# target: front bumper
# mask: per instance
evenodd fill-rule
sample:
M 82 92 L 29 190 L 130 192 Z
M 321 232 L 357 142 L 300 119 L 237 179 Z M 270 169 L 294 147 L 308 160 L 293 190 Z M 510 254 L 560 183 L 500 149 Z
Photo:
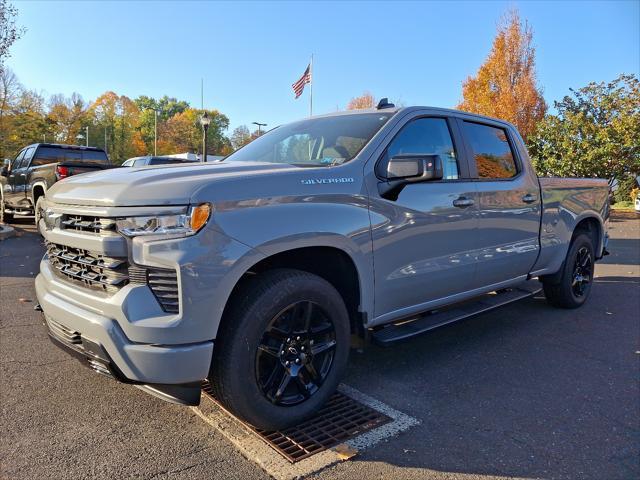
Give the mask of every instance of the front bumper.
M 198 400 L 200 382 L 207 377 L 213 350 L 213 341 L 188 344 L 172 345 L 147 344 L 134 342 L 128 339 L 115 320 L 79 305 L 64 295 L 46 267 L 41 265 L 42 270 L 35 283 L 37 297 L 44 315 L 50 337 L 55 343 L 81 359 L 88 366 L 101 373 L 126 383 L 132 383 L 167 400 L 190 404 L 194 404 L 196 387 Z M 181 396 L 179 391 L 186 389 Z

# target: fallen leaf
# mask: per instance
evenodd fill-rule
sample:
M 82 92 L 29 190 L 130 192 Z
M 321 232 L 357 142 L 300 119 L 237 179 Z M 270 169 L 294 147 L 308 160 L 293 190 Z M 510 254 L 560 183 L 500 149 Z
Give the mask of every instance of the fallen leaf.
M 337 453 L 340 460 L 348 460 L 358 454 L 358 450 L 348 445 L 343 443 L 335 447 L 334 450 Z

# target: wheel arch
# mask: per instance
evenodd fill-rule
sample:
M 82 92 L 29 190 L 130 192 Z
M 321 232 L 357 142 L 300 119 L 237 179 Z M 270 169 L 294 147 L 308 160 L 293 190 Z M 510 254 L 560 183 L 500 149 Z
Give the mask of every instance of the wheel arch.
M 37 181 L 32 184 L 31 192 L 31 196 L 32 204 L 34 208 L 39 197 L 44 196 L 48 187 L 44 181 Z
M 319 276 L 333 285 L 343 298 L 349 314 L 351 331 L 355 334 L 363 335 L 366 322 L 366 314 L 368 310 L 366 305 L 367 295 L 363 290 L 364 282 L 363 278 L 365 274 L 358 268 L 357 261 L 345 250 L 334 246 L 322 245 L 305 246 L 272 252 L 265 257 L 257 261 L 242 274 L 235 284 L 228 298 L 222 315 L 221 324 L 225 322 L 228 310 L 235 297 L 242 288 L 246 282 L 266 271 L 278 268 L 288 268 L 308 272 Z

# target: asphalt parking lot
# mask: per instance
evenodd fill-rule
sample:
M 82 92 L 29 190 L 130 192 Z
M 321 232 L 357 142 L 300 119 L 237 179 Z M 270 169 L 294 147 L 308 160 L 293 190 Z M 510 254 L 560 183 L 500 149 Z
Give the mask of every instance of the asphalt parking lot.
M 509 477 L 538 478 L 640 479 L 640 219 L 633 213 L 615 215 L 610 225 L 610 255 L 598 264 L 591 300 L 584 308 L 571 311 L 552 309 L 541 296 L 441 329 L 388 350 L 370 346 L 362 353 L 353 353 L 346 384 L 420 420 L 421 424 L 315 476 L 328 479 L 395 478 L 471 479 Z M 34 311 L 35 298 L 33 282 L 44 247 L 27 219 L 14 224 L 19 236 L 0 242 L 0 369 L 1 375 L 0 478 L 267 478 L 263 470 L 245 458 L 218 431 L 206 423 L 190 409 L 164 403 L 132 387 L 115 383 L 86 369 L 51 344 L 41 324 L 40 314 Z

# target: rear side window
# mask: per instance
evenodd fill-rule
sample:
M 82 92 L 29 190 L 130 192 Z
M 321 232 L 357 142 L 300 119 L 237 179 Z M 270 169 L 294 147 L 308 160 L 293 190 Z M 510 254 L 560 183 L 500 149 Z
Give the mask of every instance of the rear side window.
M 463 124 L 464 134 L 471 148 L 475 160 L 479 178 L 495 179 L 508 178 L 514 177 L 517 173 L 517 168 L 513 153 L 508 140 L 506 131 L 501 128 L 465 121 Z
M 82 152 L 82 159 L 83 163 L 88 163 L 107 164 L 109 161 L 106 153 L 102 151 L 97 151 L 87 150 Z
M 33 166 L 37 166 L 60 162 L 64 161 L 64 157 L 63 153 L 61 149 L 46 147 L 42 147 L 37 150 L 36 155 L 32 163 Z
M 443 177 L 450 180 L 459 178 L 459 171 L 454 146 L 447 122 L 444 118 L 419 118 L 408 123 L 402 129 L 387 148 L 387 160 L 398 154 L 436 154 L 440 156 L 443 166 Z

